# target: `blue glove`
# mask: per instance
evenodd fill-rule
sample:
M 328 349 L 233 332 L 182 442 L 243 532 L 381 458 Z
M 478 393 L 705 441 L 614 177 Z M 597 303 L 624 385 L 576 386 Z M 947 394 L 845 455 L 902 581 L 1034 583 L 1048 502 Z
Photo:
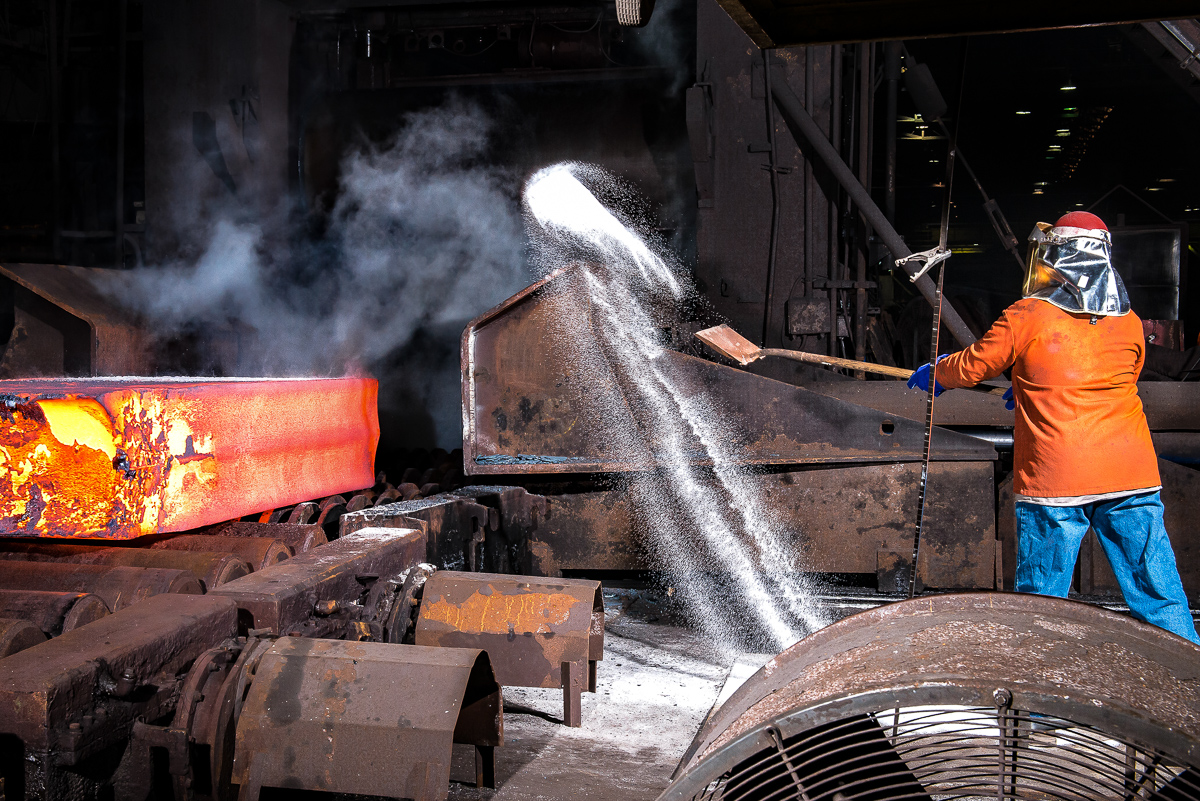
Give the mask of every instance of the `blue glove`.
M 1004 393 L 1002 397 L 1006 401 L 1005 408 L 1010 411 L 1015 410 L 1016 404 L 1013 393 L 1013 388 L 1010 386 Z
M 907 385 L 910 389 L 918 389 L 923 392 L 928 392 L 929 380 L 932 364 L 925 364 L 918 368 L 908 380 Z M 946 390 L 942 385 L 935 380 L 934 395 L 936 397 Z M 938 358 L 938 362 L 946 358 L 949 354 L 944 354 Z

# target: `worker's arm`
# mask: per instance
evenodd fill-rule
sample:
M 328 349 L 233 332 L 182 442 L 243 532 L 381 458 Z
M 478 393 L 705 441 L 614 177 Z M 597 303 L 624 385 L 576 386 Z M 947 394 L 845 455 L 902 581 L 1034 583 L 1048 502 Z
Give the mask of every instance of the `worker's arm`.
M 947 389 L 973 386 L 982 381 L 997 377 L 1014 364 L 1016 353 L 1015 337 L 1009 312 L 1007 309 L 984 336 L 965 350 L 943 357 L 938 363 L 936 369 L 936 381 Z

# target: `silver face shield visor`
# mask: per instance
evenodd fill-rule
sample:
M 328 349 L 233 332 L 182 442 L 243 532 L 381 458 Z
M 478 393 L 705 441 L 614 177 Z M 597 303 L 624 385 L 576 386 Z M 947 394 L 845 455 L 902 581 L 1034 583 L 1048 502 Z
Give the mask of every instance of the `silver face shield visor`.
M 1121 316 L 1131 311 L 1128 296 L 1121 278 L 1111 266 L 1111 237 L 1105 230 L 1065 229 L 1070 233 L 1056 232 L 1050 224 L 1038 222 L 1029 238 L 1030 244 L 1023 293 L 1024 297 L 1044 300 L 1066 311 L 1104 316 Z

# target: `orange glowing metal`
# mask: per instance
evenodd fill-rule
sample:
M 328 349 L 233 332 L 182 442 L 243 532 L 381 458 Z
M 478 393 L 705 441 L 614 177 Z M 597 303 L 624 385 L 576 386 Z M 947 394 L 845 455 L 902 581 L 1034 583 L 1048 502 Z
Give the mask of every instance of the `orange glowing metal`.
M 181 531 L 311 499 L 364 488 L 374 484 L 373 459 L 378 439 L 377 382 L 370 379 L 32 379 L 0 381 L 0 536 L 76 537 L 126 539 L 158 532 Z

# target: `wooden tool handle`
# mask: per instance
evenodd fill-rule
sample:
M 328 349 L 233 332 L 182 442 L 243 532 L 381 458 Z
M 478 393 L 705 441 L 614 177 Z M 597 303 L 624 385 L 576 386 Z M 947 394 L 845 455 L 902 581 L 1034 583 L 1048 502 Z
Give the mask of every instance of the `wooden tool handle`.
M 758 352 L 758 359 L 765 356 L 780 357 L 813 364 L 870 372 L 904 380 L 910 379 L 914 371 L 900 368 L 806 352 L 783 349 L 763 349 Z M 964 389 L 1001 396 L 1005 393 L 1007 387 L 999 387 L 980 384 Z
M 874 373 L 907 380 L 913 374 L 911 370 L 819 354 L 785 349 L 763 349 L 758 352 L 760 356 L 781 357 L 803 362 Z

